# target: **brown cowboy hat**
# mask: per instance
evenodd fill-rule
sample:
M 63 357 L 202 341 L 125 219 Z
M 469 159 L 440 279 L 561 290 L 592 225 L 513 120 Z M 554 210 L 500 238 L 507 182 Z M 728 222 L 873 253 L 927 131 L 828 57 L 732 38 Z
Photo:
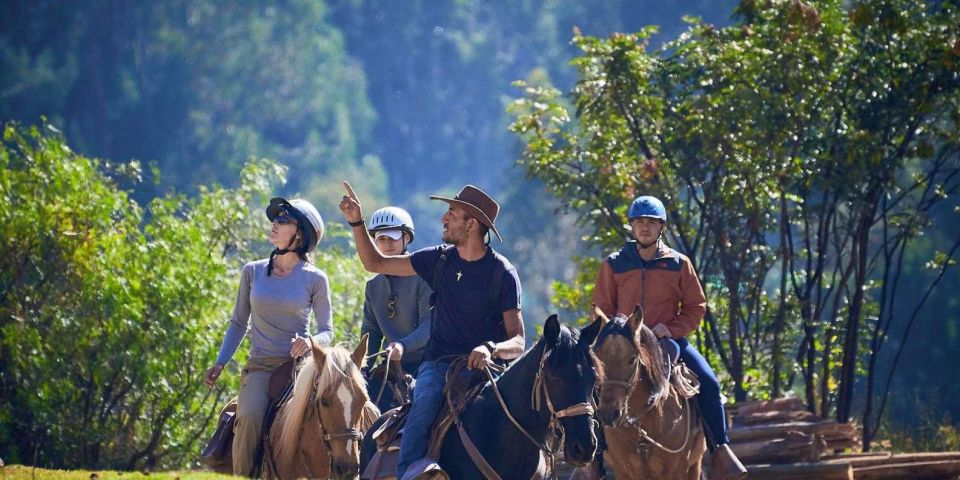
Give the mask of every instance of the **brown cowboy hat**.
M 495 221 L 500 209 L 500 205 L 487 194 L 477 187 L 472 185 L 465 185 L 455 197 L 449 198 L 431 195 L 431 199 L 444 201 L 450 204 L 455 204 L 462 207 L 484 225 L 490 228 L 502 243 L 502 238 L 495 226 Z

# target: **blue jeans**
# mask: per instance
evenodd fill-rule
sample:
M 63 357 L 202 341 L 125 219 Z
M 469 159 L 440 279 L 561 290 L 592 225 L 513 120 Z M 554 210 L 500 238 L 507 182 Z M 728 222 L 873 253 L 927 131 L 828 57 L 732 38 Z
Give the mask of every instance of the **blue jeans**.
M 707 435 L 707 443 L 711 453 L 717 446 L 729 443 L 729 439 L 727 435 L 726 418 L 720 395 L 720 385 L 714 372 L 703 356 L 690 344 L 686 338 L 682 338 L 675 340 L 680 348 L 680 357 L 687 367 L 698 376 L 700 383 L 700 392 L 697 397 L 697 401 L 704 418 L 704 422 L 708 430 Z
M 426 455 L 430 436 L 430 430 L 443 404 L 443 398 L 442 391 L 445 384 L 445 376 L 450 364 L 446 362 L 423 361 L 418 369 L 416 385 L 414 389 L 411 409 L 406 419 L 402 434 L 397 471 L 397 479 L 401 478 L 407 469 L 412 463 Z

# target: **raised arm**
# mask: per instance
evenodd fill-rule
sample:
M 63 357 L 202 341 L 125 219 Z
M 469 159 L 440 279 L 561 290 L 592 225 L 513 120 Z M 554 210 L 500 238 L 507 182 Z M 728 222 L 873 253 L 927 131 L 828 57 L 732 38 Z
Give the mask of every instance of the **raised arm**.
M 409 255 L 385 256 L 376 248 L 366 230 L 363 221 L 361 206 L 357 196 L 348 182 L 344 180 L 343 184 L 346 190 L 347 194 L 343 196 L 339 206 L 345 218 L 351 226 L 358 255 L 365 269 L 370 272 L 399 276 L 411 276 L 417 274 L 412 266 Z

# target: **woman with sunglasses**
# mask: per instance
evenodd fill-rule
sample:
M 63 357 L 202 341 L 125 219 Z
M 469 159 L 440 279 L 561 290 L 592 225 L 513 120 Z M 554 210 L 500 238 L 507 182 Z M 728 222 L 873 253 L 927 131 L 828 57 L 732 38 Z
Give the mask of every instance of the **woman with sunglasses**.
M 390 360 L 399 360 L 404 371 L 415 376 L 421 361 L 430 332 L 430 287 L 418 276 L 401 277 L 379 274 L 366 283 L 365 297 L 361 335 L 369 333 L 368 352 L 378 352 L 385 343 Z M 389 206 L 375 211 L 371 218 L 368 232 L 374 239 L 375 246 L 385 255 L 401 255 L 407 253 L 407 248 L 414 238 L 414 225 L 410 214 L 402 208 Z M 372 378 L 367 385 L 373 399 L 380 390 L 381 379 Z M 385 394 L 378 406 L 384 412 L 389 405 L 390 400 Z
M 268 240 L 275 248 L 268 258 L 247 263 L 243 268 L 236 302 L 215 364 L 206 372 L 205 383 L 212 388 L 225 366 L 232 357 L 250 328 L 250 354 L 243 370 L 235 423 L 232 454 L 234 475 L 245 476 L 253 475 L 254 459 L 263 419 L 269 406 L 268 390 L 271 373 L 291 358 L 298 358 L 309 351 L 309 315 L 313 312 L 316 324 L 315 341 L 322 345 L 329 345 L 333 339 L 330 294 L 326 274 L 311 263 L 308 255 L 317 245 L 324 231 L 322 218 L 313 205 L 306 200 L 273 198 L 265 211 L 271 224 Z

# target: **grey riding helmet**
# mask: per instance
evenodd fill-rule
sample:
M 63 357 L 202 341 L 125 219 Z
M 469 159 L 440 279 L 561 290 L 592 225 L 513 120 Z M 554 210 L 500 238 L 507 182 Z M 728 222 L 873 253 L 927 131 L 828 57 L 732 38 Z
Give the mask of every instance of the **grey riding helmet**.
M 313 250 L 322 238 L 324 231 L 324 225 L 321 215 L 311 203 L 303 199 L 296 199 L 289 201 L 283 198 L 278 197 L 270 200 L 270 203 L 266 209 L 267 218 L 271 221 L 283 212 L 287 212 L 298 220 L 298 229 L 301 233 L 304 239 L 303 245 L 304 245 L 303 253 L 307 253 Z M 306 228 L 307 225 L 313 228 Z
M 377 210 L 372 214 L 368 231 L 370 235 L 375 236 L 377 231 L 388 230 L 400 230 L 410 234 L 410 243 L 414 238 L 414 224 L 411 215 L 405 210 L 399 207 L 389 206 Z

